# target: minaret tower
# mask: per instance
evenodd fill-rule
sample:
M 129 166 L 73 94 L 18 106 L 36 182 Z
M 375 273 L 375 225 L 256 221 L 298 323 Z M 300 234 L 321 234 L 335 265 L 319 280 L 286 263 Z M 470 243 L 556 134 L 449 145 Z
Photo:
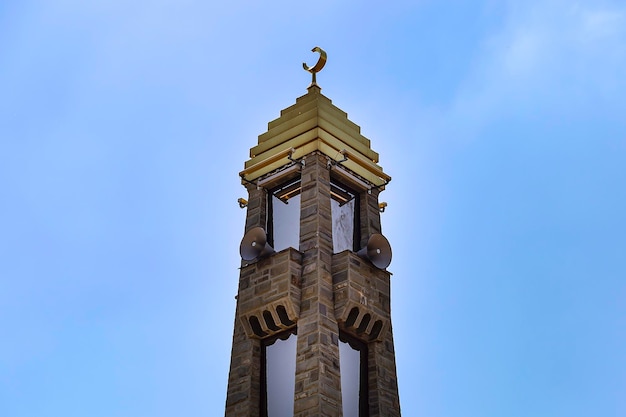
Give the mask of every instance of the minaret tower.
M 312 50 L 321 54 L 313 67 L 302 66 L 313 75 L 307 94 L 297 98 L 295 104 L 281 111 L 280 117 L 268 124 L 268 131 L 260 135 L 240 175 L 249 199 L 239 199 L 240 206 L 247 209 L 245 232 L 240 246 L 241 264 L 225 416 L 230 417 L 342 416 L 353 417 L 400 416 L 400 412 L 390 311 L 390 274 L 386 269 L 391 261 L 391 247 L 381 233 L 380 214 L 387 204 L 379 202 L 379 194 L 392 179 L 378 165 L 378 154 L 370 148 L 370 141 L 360 134 L 360 127 L 348 120 L 347 115 L 322 94 L 315 77 L 326 63 L 326 53 L 317 47 Z

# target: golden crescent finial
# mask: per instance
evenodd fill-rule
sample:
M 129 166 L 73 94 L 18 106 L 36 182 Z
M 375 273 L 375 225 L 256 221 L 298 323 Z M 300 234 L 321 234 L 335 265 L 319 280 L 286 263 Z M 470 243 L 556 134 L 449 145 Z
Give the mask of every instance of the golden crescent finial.
M 320 56 L 316 64 L 312 67 L 308 67 L 306 63 L 303 63 L 303 68 L 307 71 L 311 73 L 316 73 L 320 71 L 324 66 L 326 62 L 327 58 L 327 55 L 325 51 L 320 48 L 321 47 L 316 46 L 310 51 L 320 53 Z
M 312 74 L 312 85 L 316 85 L 316 73 L 322 70 L 325 64 L 327 59 L 327 55 L 325 51 L 320 48 L 321 47 L 316 46 L 310 51 L 315 52 L 319 52 L 320 56 L 317 62 L 314 66 L 310 67 L 305 63 L 303 63 L 303 68 Z

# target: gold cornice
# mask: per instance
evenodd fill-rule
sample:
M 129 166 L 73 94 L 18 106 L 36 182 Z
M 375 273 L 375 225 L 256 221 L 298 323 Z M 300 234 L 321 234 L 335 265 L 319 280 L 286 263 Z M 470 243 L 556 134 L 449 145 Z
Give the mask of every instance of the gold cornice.
M 375 186 L 384 186 L 391 179 L 378 164 L 378 154 L 370 148 L 370 140 L 360 134 L 360 127 L 349 120 L 346 113 L 332 104 L 332 102 L 315 88 L 310 88 L 309 93 L 297 99 L 295 104 L 283 110 L 279 118 L 268 123 L 268 131 L 260 135 L 258 144 L 250 149 L 250 159 L 246 161 L 240 175 L 244 181 L 253 181 L 312 152 L 318 151 L 357 174 Z
M 362 156 L 356 151 L 346 146 L 342 147 L 337 147 L 341 142 L 330 143 L 321 137 L 326 135 L 316 135 L 323 131 L 318 128 L 290 141 L 288 145 L 268 151 L 264 157 L 254 164 L 248 164 L 244 170 L 240 172 L 240 176 L 247 181 L 252 181 L 264 175 L 305 156 L 315 151 L 319 151 L 329 157 L 332 161 L 339 162 L 344 166 L 357 174 L 375 186 L 383 186 L 391 180 L 390 176 L 384 173 L 381 167 Z

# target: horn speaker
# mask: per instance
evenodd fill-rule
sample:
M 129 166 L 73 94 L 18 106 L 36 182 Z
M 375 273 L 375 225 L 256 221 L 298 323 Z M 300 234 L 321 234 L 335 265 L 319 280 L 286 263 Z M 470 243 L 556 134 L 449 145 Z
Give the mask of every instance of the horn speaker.
M 361 257 L 370 261 L 373 265 L 379 269 L 385 269 L 391 263 L 392 255 L 391 247 L 387 239 L 381 234 L 375 233 L 370 236 L 365 247 L 356 253 Z
M 240 245 L 240 254 L 242 259 L 248 261 L 274 253 L 274 249 L 267 243 L 267 237 L 265 231 L 262 227 L 254 227 L 245 234 Z

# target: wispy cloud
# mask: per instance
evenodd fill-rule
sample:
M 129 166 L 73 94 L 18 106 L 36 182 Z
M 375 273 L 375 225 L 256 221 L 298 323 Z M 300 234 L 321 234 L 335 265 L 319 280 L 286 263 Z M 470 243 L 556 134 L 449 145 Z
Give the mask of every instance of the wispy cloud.
M 456 128 L 477 132 L 486 124 L 499 118 L 526 113 L 549 115 L 555 112 L 562 115 L 565 109 L 571 109 L 575 115 L 577 105 L 589 107 L 589 101 L 602 101 L 611 105 L 622 99 L 623 95 L 618 93 L 626 88 L 623 75 L 626 71 L 626 6 L 615 4 L 602 6 L 598 5 L 577 3 L 573 5 L 558 1 L 526 3 L 523 7 L 511 5 L 505 14 L 499 31 L 485 41 L 472 69 L 462 84 L 446 115 L 447 120 L 457 120 Z

